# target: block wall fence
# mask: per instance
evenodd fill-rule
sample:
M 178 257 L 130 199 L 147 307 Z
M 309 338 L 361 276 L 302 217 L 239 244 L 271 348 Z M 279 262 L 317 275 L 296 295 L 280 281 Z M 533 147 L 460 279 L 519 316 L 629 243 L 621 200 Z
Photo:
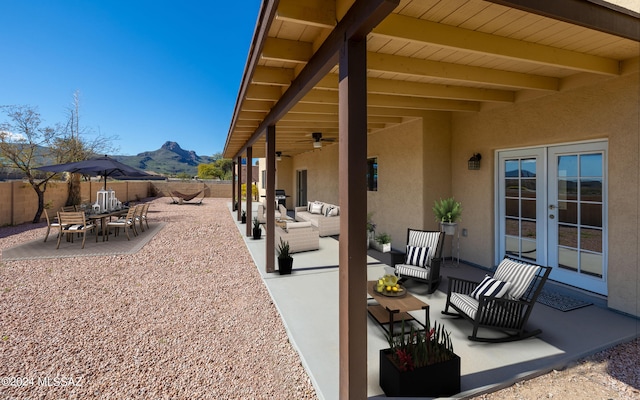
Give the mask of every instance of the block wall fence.
M 156 181 L 109 181 L 106 187 L 115 190 L 117 199 L 123 202 L 137 201 L 151 197 L 170 197 L 170 191 L 178 191 L 182 193 L 189 194 L 204 190 L 204 196 L 214 198 L 231 198 L 232 185 L 230 181 L 182 181 L 178 182 Z M 37 211 L 38 203 L 36 192 L 27 181 L 10 181 L 8 182 L 0 182 L 0 226 L 15 225 L 31 222 Z M 48 208 L 52 210 L 59 210 L 66 202 L 68 190 L 67 182 L 56 182 L 48 182 L 44 197 L 45 205 L 49 204 Z M 102 190 L 103 182 L 93 181 L 89 182 L 81 182 L 81 198 L 83 203 L 96 203 L 97 190 Z

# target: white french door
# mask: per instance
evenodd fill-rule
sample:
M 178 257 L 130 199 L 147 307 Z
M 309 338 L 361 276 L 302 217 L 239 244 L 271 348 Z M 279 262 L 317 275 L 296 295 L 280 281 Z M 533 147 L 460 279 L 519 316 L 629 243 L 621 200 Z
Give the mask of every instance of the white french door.
M 607 142 L 594 142 L 498 152 L 498 228 L 497 237 L 500 257 L 506 255 L 553 267 L 551 279 L 598 293 L 607 294 L 606 274 L 607 270 L 607 184 L 606 173 Z

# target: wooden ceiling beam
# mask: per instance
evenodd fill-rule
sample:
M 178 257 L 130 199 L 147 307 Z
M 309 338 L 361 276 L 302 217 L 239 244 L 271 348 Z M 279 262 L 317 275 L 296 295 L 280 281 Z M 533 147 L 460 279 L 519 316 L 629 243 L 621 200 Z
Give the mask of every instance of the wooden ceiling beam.
M 336 24 L 336 17 L 335 2 L 322 0 L 300 2 L 300 0 L 280 0 L 276 15 L 276 19 L 286 21 L 323 28 L 332 29 Z
M 307 63 L 313 54 L 313 47 L 311 43 L 293 40 L 268 37 L 265 42 L 262 55 L 262 59 L 298 63 Z
M 580 71 L 614 76 L 619 74 L 619 62 L 613 59 L 562 49 L 472 30 L 457 27 L 396 14 L 392 14 L 387 18 L 372 31 L 372 35 L 388 38 L 407 40 L 413 42 L 430 44 L 452 49 L 488 55 L 513 60 L 524 61 L 542 65 L 565 68 Z
M 368 66 L 369 70 L 381 72 L 388 72 L 417 77 L 430 77 L 450 81 L 467 82 L 477 84 L 488 84 L 506 88 L 529 89 L 552 91 L 557 91 L 560 84 L 560 79 L 556 78 L 487 68 L 432 61 L 378 53 L 368 53 Z
M 262 66 L 257 66 L 252 77 L 252 83 L 255 84 L 274 85 L 281 86 L 289 86 L 294 78 L 294 70 L 289 68 L 278 68 Z
M 487 1 L 566 22 L 640 42 L 640 14 L 603 1 L 589 0 L 555 0 L 551 1 L 529 0 L 487 0 Z

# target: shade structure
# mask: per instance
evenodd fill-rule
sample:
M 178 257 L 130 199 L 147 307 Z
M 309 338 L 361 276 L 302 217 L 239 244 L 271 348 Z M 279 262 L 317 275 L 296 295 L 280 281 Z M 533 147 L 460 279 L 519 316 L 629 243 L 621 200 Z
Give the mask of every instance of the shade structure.
M 121 178 L 130 177 L 139 177 L 152 176 L 145 172 L 122 163 L 105 155 L 105 156 L 98 157 L 76 162 L 60 164 L 38 167 L 37 169 L 42 171 L 60 173 L 60 172 L 79 173 L 84 175 L 95 176 L 99 175 L 104 177 L 104 186 L 105 190 L 107 177 Z

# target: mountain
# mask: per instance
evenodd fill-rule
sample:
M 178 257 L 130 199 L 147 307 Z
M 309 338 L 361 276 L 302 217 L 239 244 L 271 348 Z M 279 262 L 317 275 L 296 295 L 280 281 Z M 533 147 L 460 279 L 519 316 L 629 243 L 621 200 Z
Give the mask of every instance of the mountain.
M 202 163 L 211 163 L 215 161 L 214 157 L 204 156 L 199 156 L 192 150 L 183 150 L 178 143 L 171 141 L 167 141 L 157 150 L 140 153 L 134 156 L 112 156 L 117 160 L 133 167 L 138 168 L 147 172 L 152 172 L 169 176 L 174 176 L 181 173 L 186 173 L 192 176 L 197 176 L 197 166 Z

